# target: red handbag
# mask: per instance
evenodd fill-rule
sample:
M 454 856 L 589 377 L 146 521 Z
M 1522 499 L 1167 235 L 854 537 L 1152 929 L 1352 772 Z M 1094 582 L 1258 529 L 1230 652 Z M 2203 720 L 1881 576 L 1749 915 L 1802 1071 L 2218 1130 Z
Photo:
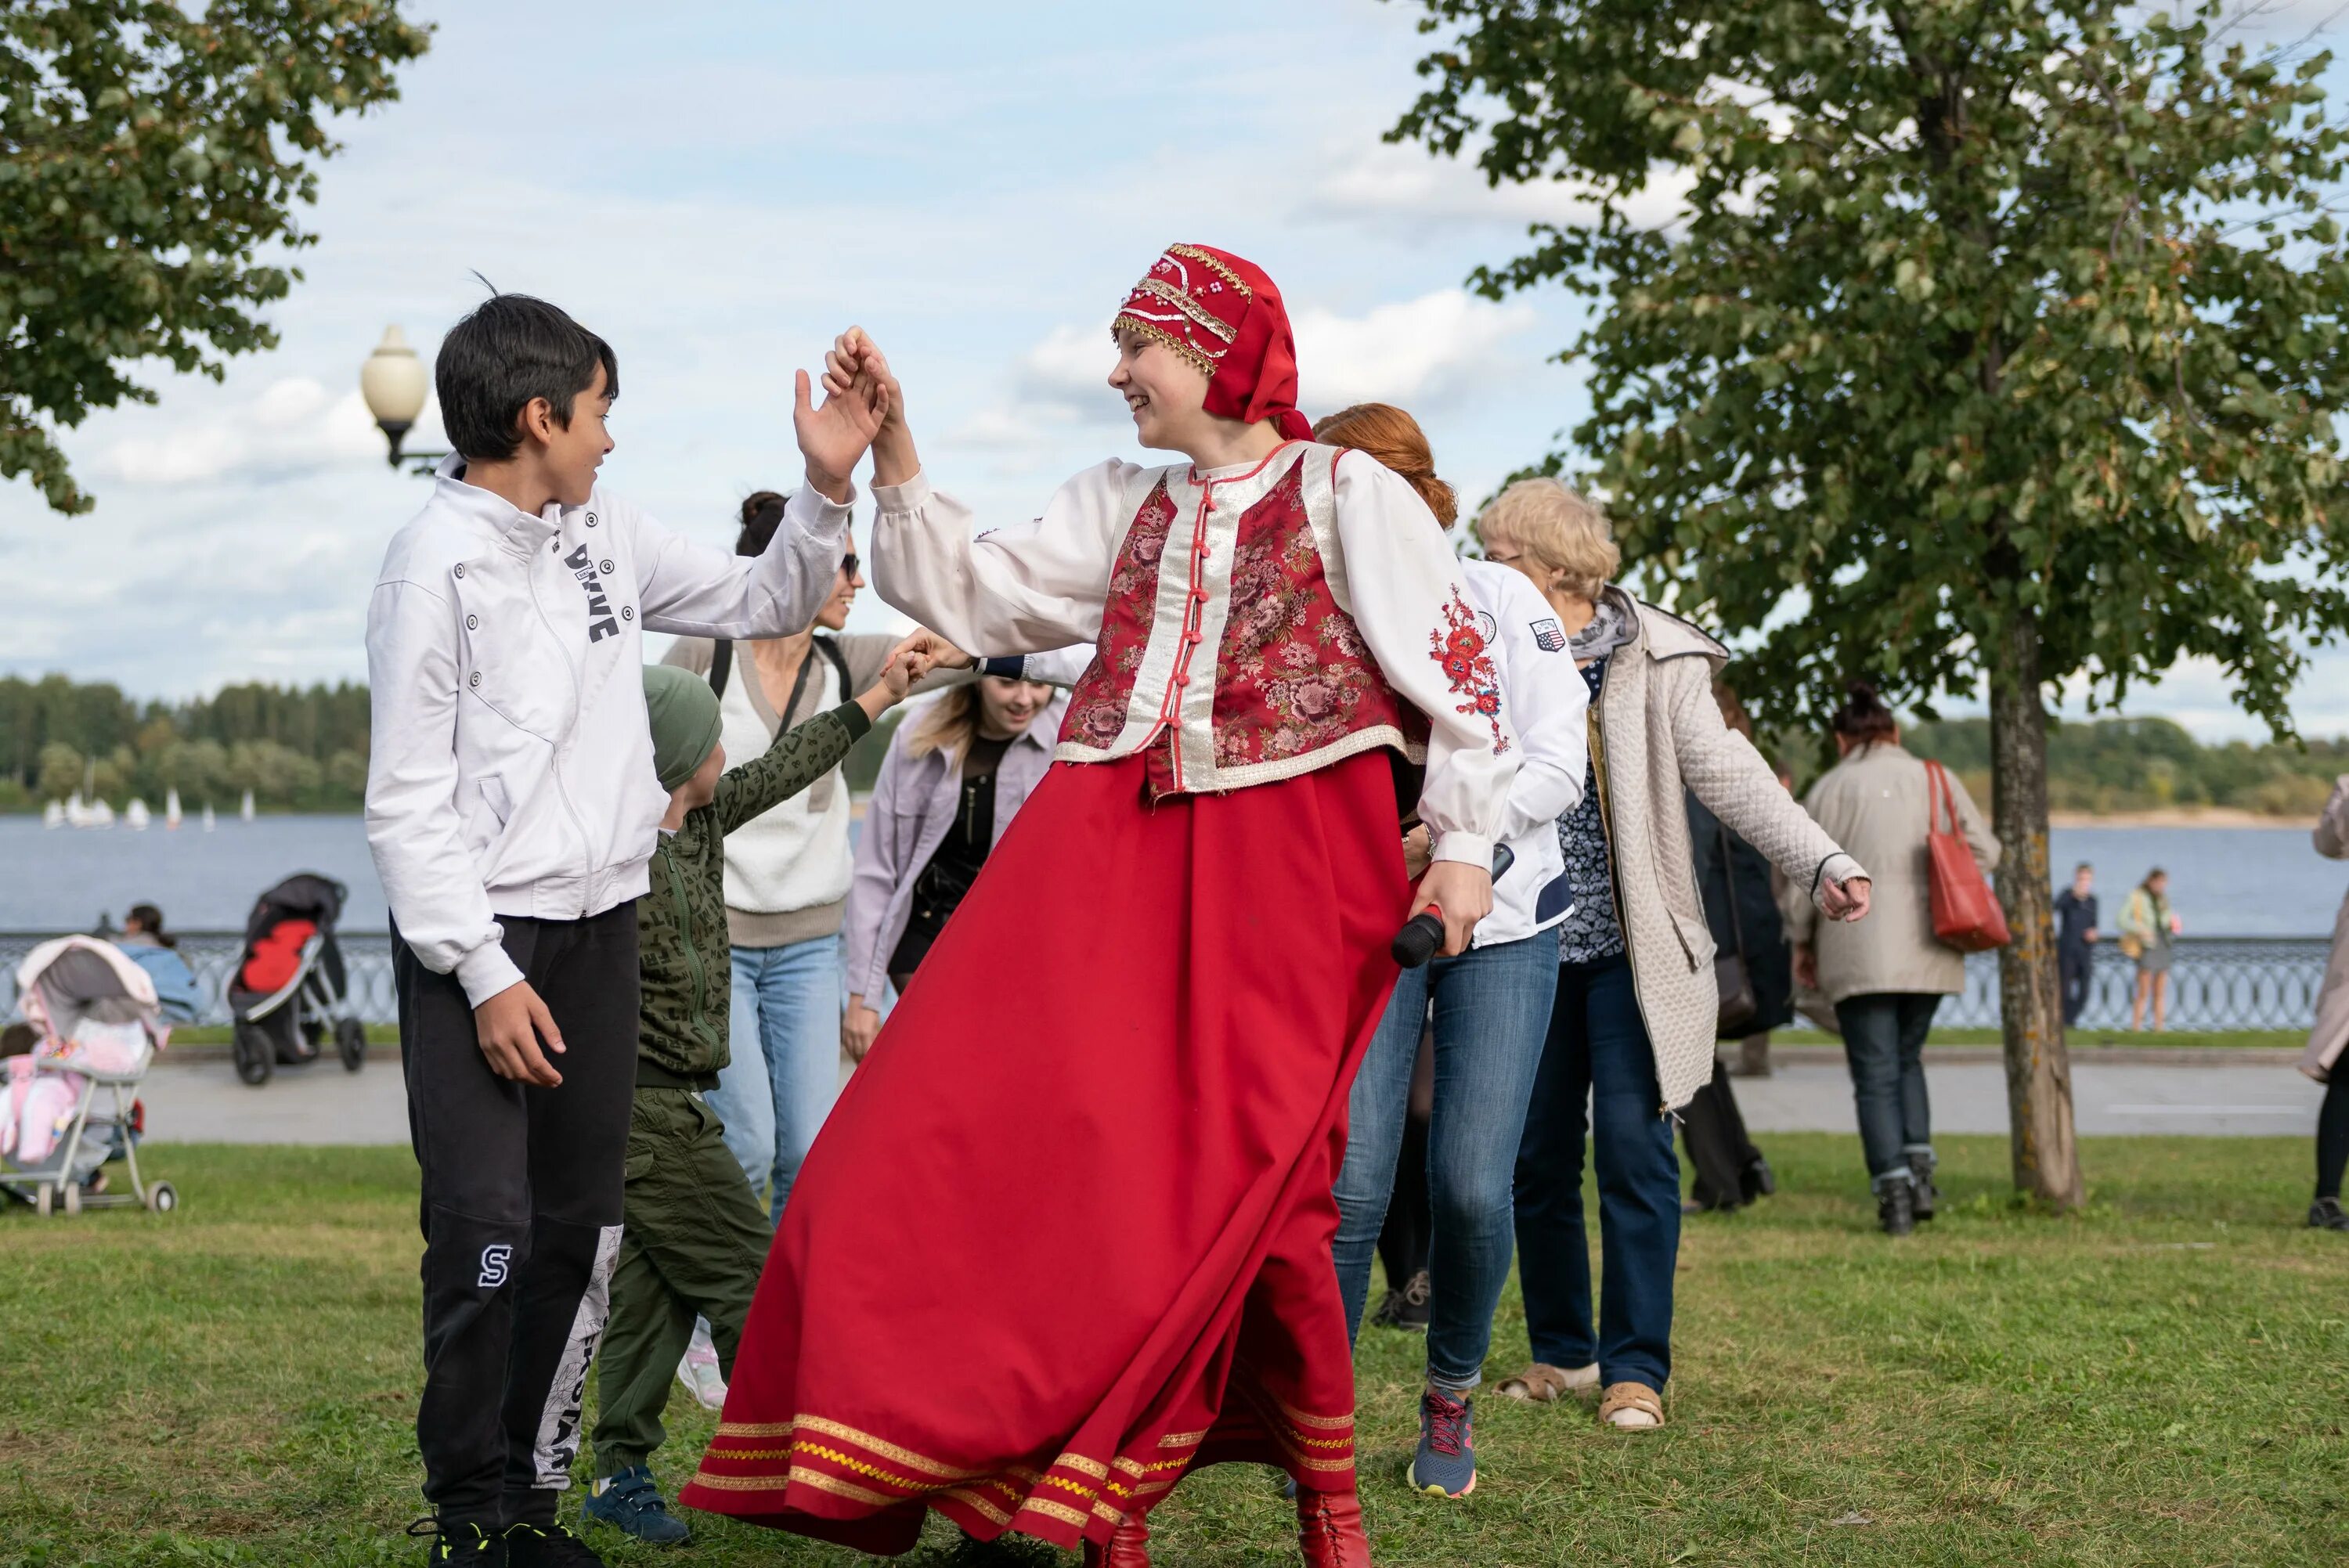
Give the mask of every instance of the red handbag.
M 1979 868 L 1958 823 L 1952 784 L 1941 764 L 1929 760 L 1925 764 L 1928 774 L 1929 803 L 1928 847 L 1931 915 L 1936 936 L 1941 943 L 1965 953 L 2004 947 L 2011 940 L 2011 933 L 1996 896 Z M 1945 810 L 1949 826 L 1942 826 Z

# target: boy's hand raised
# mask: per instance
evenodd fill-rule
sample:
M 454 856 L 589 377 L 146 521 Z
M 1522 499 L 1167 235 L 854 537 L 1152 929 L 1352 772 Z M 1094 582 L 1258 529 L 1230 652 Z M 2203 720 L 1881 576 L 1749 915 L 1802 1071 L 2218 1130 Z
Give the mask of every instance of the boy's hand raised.
M 861 374 L 854 377 L 838 391 L 833 389 L 827 374 L 826 396 L 821 407 L 811 404 L 811 377 L 802 370 L 795 376 L 794 430 L 805 460 L 807 482 L 836 503 L 845 503 L 853 493 L 850 477 L 880 430 L 887 407 L 888 395 L 876 377 Z
M 557 1088 L 563 1080 L 539 1047 L 541 1037 L 555 1055 L 566 1050 L 548 1009 L 532 986 L 525 982 L 518 982 L 474 1008 L 480 1047 L 493 1072 L 502 1078 L 539 1087 Z

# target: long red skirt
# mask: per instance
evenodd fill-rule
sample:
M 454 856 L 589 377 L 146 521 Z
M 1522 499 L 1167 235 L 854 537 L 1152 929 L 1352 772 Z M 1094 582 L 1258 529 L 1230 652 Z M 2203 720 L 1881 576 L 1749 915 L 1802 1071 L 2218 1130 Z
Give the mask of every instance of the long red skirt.
M 1385 949 L 1408 906 L 1389 764 L 1375 752 L 1278 784 L 1143 804 L 1143 760 L 1054 767 L 1001 841 L 816 1140 L 796 1181 L 756 1296 L 717 1435 L 680 1500 L 695 1507 L 892 1555 L 912 1548 L 929 1508 L 985 1540 L 1009 1529 L 1068 1548 L 1152 1507 L 1192 1465 L 1242 1460 L 1281 1466 L 1309 1490 L 1352 1488 L 1352 1361 L 1330 1256 L 1349 1087 L 1396 976 Z

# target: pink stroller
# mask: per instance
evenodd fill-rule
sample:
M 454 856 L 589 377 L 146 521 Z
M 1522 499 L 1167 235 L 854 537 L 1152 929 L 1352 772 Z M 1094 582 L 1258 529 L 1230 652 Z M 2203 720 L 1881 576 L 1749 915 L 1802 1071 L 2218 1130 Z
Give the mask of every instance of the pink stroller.
M 135 1158 L 143 1113 L 135 1096 L 154 1054 L 168 1039 L 150 978 L 112 944 L 77 934 L 42 944 L 26 954 L 16 974 L 21 1009 L 39 1038 L 30 1057 L 8 1057 L 8 1076 L 0 1081 L 0 1115 L 12 1119 L 0 1140 L 14 1158 L 0 1157 L 0 1190 L 35 1205 L 40 1213 L 77 1213 L 86 1207 L 144 1206 L 159 1213 L 176 1208 L 176 1192 L 168 1182 L 143 1183 Z M 128 1167 L 129 1192 L 93 1192 L 88 1190 L 101 1167 L 117 1159 Z

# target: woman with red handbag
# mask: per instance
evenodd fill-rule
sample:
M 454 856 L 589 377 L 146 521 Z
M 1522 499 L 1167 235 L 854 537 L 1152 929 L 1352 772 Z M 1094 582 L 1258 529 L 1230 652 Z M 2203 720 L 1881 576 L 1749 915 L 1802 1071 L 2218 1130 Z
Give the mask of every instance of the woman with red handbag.
M 1942 996 L 1963 990 L 1965 952 L 2004 943 L 2004 927 L 1984 878 L 1998 863 L 2001 847 L 1961 782 L 1939 764 L 1921 760 L 1901 748 L 1898 724 L 1871 685 L 1856 681 L 1831 722 L 1841 760 L 1813 786 L 1804 803 L 1826 833 L 1875 872 L 1873 917 L 1858 925 L 1822 922 L 1808 899 L 1790 897 L 1783 904 L 1799 985 L 1821 991 L 1835 1006 L 1854 1086 L 1858 1122 L 1881 1226 L 1888 1234 L 1906 1234 L 1935 1211 L 1934 1157 L 1921 1049 Z M 1971 853 L 1953 856 L 1957 838 Z

